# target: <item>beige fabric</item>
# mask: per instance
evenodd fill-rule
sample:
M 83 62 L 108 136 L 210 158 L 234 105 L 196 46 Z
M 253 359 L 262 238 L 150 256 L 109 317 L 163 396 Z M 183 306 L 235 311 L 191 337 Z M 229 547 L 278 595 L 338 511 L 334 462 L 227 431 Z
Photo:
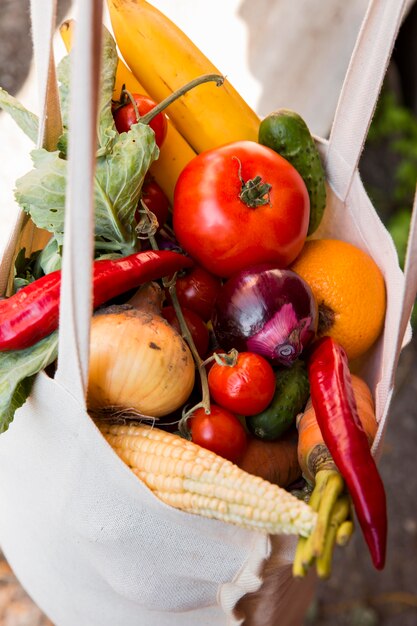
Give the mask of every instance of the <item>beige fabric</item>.
M 22 584 L 57 626 L 145 626 L 226 626 L 298 626 L 314 591 L 314 574 L 302 582 L 292 580 L 290 568 L 295 546 L 294 538 L 273 538 L 174 510 L 160 503 L 108 447 L 85 411 L 85 384 L 88 365 L 88 335 L 91 307 L 91 247 L 92 219 L 85 220 L 86 202 L 91 199 L 92 143 L 88 141 L 95 113 L 93 105 L 85 114 L 72 116 L 70 157 L 72 164 L 68 201 L 61 310 L 59 371 L 55 381 L 40 373 L 28 402 L 19 410 L 9 431 L 0 437 L 0 543 Z M 329 177 L 329 204 L 317 237 L 334 237 L 348 240 L 370 253 L 383 271 L 387 286 L 388 304 L 385 331 L 360 370 L 375 390 L 379 423 L 378 443 L 382 440 L 392 391 L 393 376 L 410 311 L 410 293 L 415 295 L 416 267 L 409 261 L 409 291 L 406 297 L 404 277 L 398 266 L 394 245 L 365 193 L 356 166 L 402 11 L 392 0 L 372 0 L 348 76 L 330 143 L 318 139 Z M 77 1 L 78 21 L 85 25 L 76 34 L 80 52 L 74 61 L 79 91 L 74 97 L 75 108 L 81 93 L 85 104 L 85 88 L 95 90 L 91 77 L 94 65 L 83 62 L 83 49 L 87 51 L 99 20 L 100 2 Z M 372 64 L 367 90 L 350 77 L 357 75 L 369 37 L 380 52 L 369 57 Z M 10 270 L 10 255 L 4 255 L 0 271 L 3 275 Z M 78 213 L 81 191 L 83 196 L 82 219 Z M 357 111 L 363 123 L 356 125 Z M 343 133 L 350 149 L 344 149 Z

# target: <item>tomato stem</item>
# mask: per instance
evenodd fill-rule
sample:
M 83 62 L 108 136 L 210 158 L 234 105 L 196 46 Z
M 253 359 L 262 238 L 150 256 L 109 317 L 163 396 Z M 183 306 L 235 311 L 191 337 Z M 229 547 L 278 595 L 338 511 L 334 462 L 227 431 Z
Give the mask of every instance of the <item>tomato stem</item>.
M 165 276 L 162 280 L 164 287 L 168 289 L 171 300 L 181 329 L 181 333 L 188 345 L 190 349 L 199 374 L 202 392 L 202 397 L 201 401 L 190 409 L 184 412 L 178 424 L 178 430 L 183 437 L 190 439 L 190 434 L 187 425 L 187 421 L 192 414 L 199 408 L 203 408 L 207 414 L 210 414 L 210 397 L 208 383 L 207 372 L 205 368 L 205 361 L 202 360 L 195 345 L 194 341 L 186 323 L 181 307 L 179 303 L 176 291 L 176 273 L 173 278 L 167 279 Z M 152 249 L 158 250 L 158 246 L 154 236 L 149 234 L 149 238 Z
M 241 191 L 239 195 L 240 200 L 250 208 L 256 208 L 267 204 L 271 204 L 270 199 L 270 190 L 272 189 L 272 185 L 263 181 L 261 176 L 255 176 L 255 178 L 245 181 L 242 176 L 242 165 L 240 161 L 237 157 L 233 157 L 238 161 L 238 174 L 241 184 Z
M 236 365 L 238 357 L 238 352 L 234 347 L 227 353 L 213 353 L 212 358 L 218 365 L 222 366 L 233 367 Z
M 145 115 L 140 118 L 141 123 L 145 124 L 149 124 L 153 118 L 180 97 L 184 95 L 189 91 L 198 86 L 204 83 L 211 82 L 216 82 L 216 86 L 222 86 L 224 82 L 224 77 L 218 74 L 206 74 L 198 77 L 189 82 L 170 95 L 159 103 Z

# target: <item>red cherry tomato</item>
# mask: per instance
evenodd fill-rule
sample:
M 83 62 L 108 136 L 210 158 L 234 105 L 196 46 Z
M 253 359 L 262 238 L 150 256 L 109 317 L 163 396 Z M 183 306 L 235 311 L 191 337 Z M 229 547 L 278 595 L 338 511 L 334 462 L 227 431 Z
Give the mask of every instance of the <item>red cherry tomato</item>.
M 247 446 L 247 436 L 244 428 L 236 415 L 221 407 L 211 404 L 211 412 L 207 416 L 203 408 L 197 409 L 189 420 L 192 441 L 197 444 L 216 453 L 224 458 L 236 463 L 243 455 Z
M 142 187 L 141 199 L 150 211 L 155 214 L 160 228 L 163 226 L 167 219 L 170 205 L 169 200 L 162 189 L 154 179 L 146 177 Z M 136 217 L 137 221 L 141 218 L 138 210 L 135 217 Z
M 216 361 L 208 373 L 208 381 L 210 393 L 215 402 L 230 411 L 247 416 L 256 414 L 266 409 L 272 400 L 275 392 L 276 380 L 273 368 L 268 361 L 258 354 L 247 352 L 240 352 L 235 365 L 220 364 Z
M 209 332 L 207 327 L 203 320 L 194 312 L 182 306 L 181 308 L 185 321 L 193 339 L 195 346 L 201 358 L 203 358 L 207 352 L 209 344 Z M 169 323 L 172 326 L 181 334 L 180 325 L 173 306 L 167 306 L 162 309 L 161 314 Z
M 200 266 L 196 265 L 190 270 L 178 275 L 176 281 L 176 291 L 178 299 L 181 305 L 197 313 L 204 321 L 208 321 L 211 317 L 213 311 L 214 303 L 221 286 L 221 280 Z
M 126 103 L 114 109 L 113 115 L 117 131 L 120 133 L 129 131 L 131 126 L 138 122 L 135 109 L 129 98 L 127 98 Z M 154 117 L 149 124 L 155 134 L 155 141 L 158 147 L 161 147 L 166 136 L 168 128 L 167 116 L 162 112 Z M 132 96 L 136 104 L 140 116 L 143 116 L 156 106 L 156 102 L 146 95 L 134 93 Z
M 239 270 L 258 263 L 272 262 L 281 268 L 288 266 L 301 251 L 307 234 L 310 210 L 309 196 L 303 179 L 290 163 L 271 149 L 252 141 L 239 141 L 200 153 L 188 163 L 179 176 L 174 192 L 173 219 L 174 230 L 180 244 L 196 261 L 212 273 L 222 277 L 228 277 Z M 269 190 L 260 186 L 264 183 L 270 185 Z

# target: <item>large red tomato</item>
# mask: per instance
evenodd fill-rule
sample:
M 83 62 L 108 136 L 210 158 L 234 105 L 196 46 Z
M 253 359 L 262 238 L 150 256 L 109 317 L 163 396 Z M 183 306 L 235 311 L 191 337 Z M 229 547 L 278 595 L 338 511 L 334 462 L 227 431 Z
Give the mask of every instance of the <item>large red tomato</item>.
M 227 278 L 235 272 L 252 265 L 264 262 L 272 262 L 282 268 L 287 266 L 294 260 L 301 250 L 307 234 L 310 210 L 308 191 L 301 176 L 290 163 L 271 149 L 251 141 L 238 141 L 201 153 L 191 160 L 181 173 L 177 182 L 174 194 L 173 219 L 174 230 L 181 246 L 199 263 L 214 274 Z

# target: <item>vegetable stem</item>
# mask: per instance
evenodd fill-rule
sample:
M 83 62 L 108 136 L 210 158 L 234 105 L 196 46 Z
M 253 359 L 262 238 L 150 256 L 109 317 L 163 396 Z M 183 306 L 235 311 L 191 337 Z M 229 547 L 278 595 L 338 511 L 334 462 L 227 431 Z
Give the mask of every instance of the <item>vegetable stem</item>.
M 293 565 L 292 570 L 293 576 L 300 578 L 305 577 L 306 571 L 303 560 L 304 560 L 304 551 L 307 538 L 303 537 L 299 537 L 297 544 Z
M 330 518 L 321 555 L 317 558 L 316 565 L 317 574 L 321 578 L 329 578 L 331 571 L 332 557 L 338 529 L 345 520 L 350 511 L 350 505 L 348 496 L 343 496 L 336 501 Z
M 326 486 L 323 492 L 318 510 L 318 517 L 316 526 L 313 534 L 312 543 L 313 555 L 318 556 L 322 553 L 324 545 L 326 533 L 330 519 L 332 511 L 337 499 L 344 487 L 344 483 L 340 474 L 336 471 L 330 470 Z
M 169 292 L 177 317 L 179 321 L 182 333 L 189 346 L 196 364 L 200 379 L 202 394 L 202 398 L 200 402 L 184 413 L 178 425 L 179 430 L 182 435 L 188 437 L 188 430 L 186 426 L 187 420 L 197 408 L 204 408 L 206 414 L 210 414 L 210 398 L 207 374 L 204 363 L 199 354 L 186 323 L 176 293 L 175 280 L 173 280 L 168 288 Z
M 146 114 L 140 118 L 140 122 L 144 124 L 149 124 L 156 115 L 163 111 L 171 104 L 180 97 L 186 94 L 187 92 L 203 83 L 210 82 L 215 82 L 218 87 L 223 85 L 224 81 L 224 77 L 218 74 L 206 74 L 196 78 L 187 83 L 179 89 L 171 94 L 159 103 Z
M 353 534 L 354 530 L 354 526 L 353 521 L 348 519 L 341 524 L 337 530 L 336 537 L 336 541 L 337 545 L 343 547 L 347 545 Z
M 178 300 L 175 284 L 175 274 L 173 279 L 167 279 L 165 276 L 162 280 L 164 287 L 168 289 L 174 309 L 180 325 L 182 335 L 189 346 L 199 375 L 202 392 L 202 400 L 190 409 L 183 413 L 178 425 L 179 433 L 184 437 L 188 439 L 189 435 L 188 429 L 186 424 L 188 419 L 197 408 L 203 408 L 208 415 L 210 412 L 210 398 L 207 375 L 205 367 L 205 363 L 201 358 L 197 350 L 191 334 L 187 325 Z M 150 234 L 149 238 L 151 246 L 154 250 L 158 250 L 158 246 L 154 236 Z

